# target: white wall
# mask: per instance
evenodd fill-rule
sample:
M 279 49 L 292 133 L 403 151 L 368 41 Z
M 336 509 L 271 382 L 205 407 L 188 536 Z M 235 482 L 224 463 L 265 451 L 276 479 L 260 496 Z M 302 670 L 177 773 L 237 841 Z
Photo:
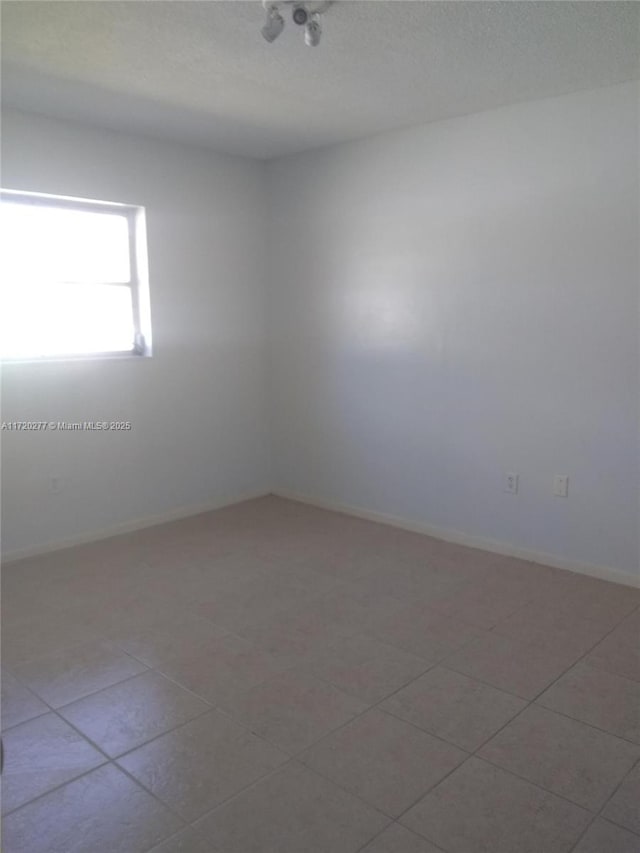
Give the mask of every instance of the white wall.
M 638 323 L 638 87 L 624 85 L 516 106 L 263 163 L 11 112 L 3 123 L 3 186 L 141 204 L 147 208 L 154 349 L 153 359 L 8 365 L 3 370 L 2 420 L 132 420 L 132 433 L 2 433 L 4 554 L 88 535 L 179 508 L 213 504 L 271 488 L 377 513 L 566 561 L 632 572 L 638 569 L 639 476 Z M 570 474 L 570 496 L 565 501 L 550 494 L 553 473 Z M 506 470 L 520 472 L 519 496 L 504 495 L 500 479 Z M 271 282 L 264 271 L 264 236 L 270 237 Z M 66 479 L 60 495 L 47 490 L 51 475 Z M 265 311 L 270 319 L 270 364 L 266 362 Z
M 154 358 L 5 365 L 3 369 L 2 420 L 132 420 L 131 433 L 2 433 L 3 550 L 5 554 L 91 534 L 132 520 L 269 490 L 268 445 L 265 429 L 263 226 L 265 218 L 264 166 L 257 162 L 182 146 L 120 135 L 12 112 L 3 117 L 3 187 L 131 203 L 146 206 Z M 52 495 L 47 487 L 50 476 L 64 477 L 63 491 Z
M 571 565 L 588 564 L 630 572 L 638 571 L 639 474 L 638 373 L 638 87 L 628 84 L 495 110 L 277 160 L 269 166 L 272 267 L 272 422 L 277 489 L 380 513 L 557 558 Z M 554 472 L 570 475 L 570 497 L 563 500 L 550 493 Z M 501 491 L 504 471 L 520 472 L 520 493 L 515 497 Z

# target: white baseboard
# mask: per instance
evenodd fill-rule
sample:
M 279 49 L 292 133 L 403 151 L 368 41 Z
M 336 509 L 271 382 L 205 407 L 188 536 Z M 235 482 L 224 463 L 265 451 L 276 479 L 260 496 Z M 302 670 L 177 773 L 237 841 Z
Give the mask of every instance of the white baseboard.
M 351 505 L 313 497 L 284 489 L 277 489 L 272 493 L 276 496 L 333 511 L 423 534 L 445 541 L 553 567 L 632 587 L 640 587 L 640 576 L 609 567 L 605 567 L 576 561 L 544 552 L 534 551 L 504 542 L 465 534 L 461 532 L 433 526 L 425 523 L 417 522 Z
M 271 490 L 262 490 L 200 504 L 175 508 L 166 512 L 133 520 L 89 533 L 8 552 L 2 556 L 2 564 L 7 564 L 21 559 L 45 554 L 71 547 L 92 542 L 212 511 L 271 494 L 283 498 L 437 538 L 446 541 L 554 567 L 632 587 L 640 587 L 640 577 L 617 569 L 579 562 L 544 552 L 534 551 L 504 542 L 466 534 L 351 505 L 314 497 L 283 489 Z
M 12 551 L 2 555 L 2 561 L 3 565 L 22 559 L 49 553 L 78 545 L 85 544 L 146 528 L 220 509 L 250 500 L 266 496 L 271 493 L 266 489 L 258 491 L 245 493 L 239 496 L 224 498 L 198 505 L 182 506 L 156 515 L 143 517 L 89 533 L 77 535 L 63 540 L 59 540 Z

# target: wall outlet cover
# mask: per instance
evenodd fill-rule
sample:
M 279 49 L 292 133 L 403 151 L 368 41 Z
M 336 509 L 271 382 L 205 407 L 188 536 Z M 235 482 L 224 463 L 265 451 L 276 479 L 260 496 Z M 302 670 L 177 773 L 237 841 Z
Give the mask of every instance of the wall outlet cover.
M 512 494 L 517 494 L 518 490 L 519 480 L 519 474 L 515 472 L 507 472 L 504 476 L 503 484 L 503 488 L 504 492 Z

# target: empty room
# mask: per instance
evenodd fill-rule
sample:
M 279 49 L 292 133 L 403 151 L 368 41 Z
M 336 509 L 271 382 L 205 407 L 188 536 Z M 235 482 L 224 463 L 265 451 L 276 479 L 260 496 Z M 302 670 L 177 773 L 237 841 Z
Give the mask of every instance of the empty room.
M 1 385 L 2 853 L 640 853 L 640 3 L 340 0 L 2 0 Z

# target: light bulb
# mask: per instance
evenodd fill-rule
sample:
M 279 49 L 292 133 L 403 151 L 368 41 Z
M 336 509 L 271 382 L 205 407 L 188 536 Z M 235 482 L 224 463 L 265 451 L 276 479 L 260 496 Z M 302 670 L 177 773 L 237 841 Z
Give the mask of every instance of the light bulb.
M 308 46 L 317 46 L 320 42 L 322 31 L 319 16 L 314 14 L 305 26 L 305 44 Z
M 280 35 L 284 27 L 284 19 L 279 13 L 276 7 L 270 7 L 267 11 L 267 20 L 261 31 L 265 40 L 271 43 Z

